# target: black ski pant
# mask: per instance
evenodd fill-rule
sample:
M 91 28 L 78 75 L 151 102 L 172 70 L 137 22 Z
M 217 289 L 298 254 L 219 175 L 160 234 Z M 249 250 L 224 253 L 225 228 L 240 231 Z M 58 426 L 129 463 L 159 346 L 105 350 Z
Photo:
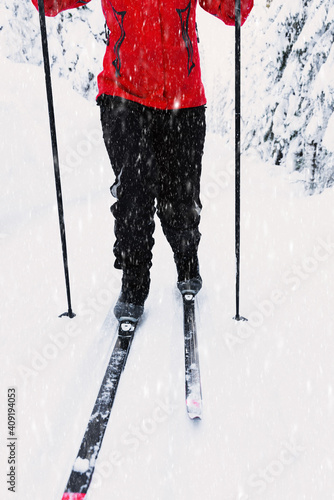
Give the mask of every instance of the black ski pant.
M 114 247 L 115 267 L 124 270 L 134 266 L 151 268 L 154 226 L 154 215 L 156 210 L 161 222 L 163 231 L 174 253 L 176 259 L 186 259 L 196 255 L 200 237 L 199 226 L 201 206 L 200 197 L 200 185 L 201 167 L 205 135 L 205 106 L 174 110 L 161 110 L 144 106 L 135 102 L 116 97 L 104 95 L 98 98 L 104 140 L 115 176 L 115 181 L 111 188 L 111 193 L 118 200 L 110 207 L 115 219 L 115 231 L 116 241 Z

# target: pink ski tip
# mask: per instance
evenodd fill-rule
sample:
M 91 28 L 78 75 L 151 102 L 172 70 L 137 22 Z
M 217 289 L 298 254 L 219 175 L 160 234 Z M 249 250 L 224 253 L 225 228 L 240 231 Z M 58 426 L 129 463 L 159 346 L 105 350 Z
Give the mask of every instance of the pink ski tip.
M 85 497 L 85 493 L 79 493 L 65 492 L 63 495 L 62 500 L 83 500 Z
M 198 407 L 196 408 L 200 408 L 200 404 L 199 402 L 194 400 L 190 400 L 190 404 L 193 406 Z
M 188 416 L 189 414 L 190 419 L 201 419 L 202 407 L 201 401 L 194 399 L 188 398 L 186 401 Z

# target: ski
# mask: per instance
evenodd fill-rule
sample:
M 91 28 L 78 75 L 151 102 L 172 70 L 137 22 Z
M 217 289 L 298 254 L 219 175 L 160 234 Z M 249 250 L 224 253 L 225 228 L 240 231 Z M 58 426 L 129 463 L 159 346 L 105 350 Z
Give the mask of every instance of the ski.
M 117 338 L 93 409 L 86 428 L 77 457 L 74 464 L 62 498 L 62 500 L 83 500 L 87 492 L 93 476 L 96 461 L 99 453 L 114 401 L 121 374 L 124 369 L 136 328 L 137 323 L 126 321 L 122 321 L 119 325 Z
M 192 419 L 201 418 L 202 412 L 202 397 L 200 373 L 197 338 L 195 315 L 195 298 L 193 294 L 189 293 L 184 293 L 183 298 L 184 326 L 184 338 L 185 360 L 185 385 L 186 405 L 188 416 Z

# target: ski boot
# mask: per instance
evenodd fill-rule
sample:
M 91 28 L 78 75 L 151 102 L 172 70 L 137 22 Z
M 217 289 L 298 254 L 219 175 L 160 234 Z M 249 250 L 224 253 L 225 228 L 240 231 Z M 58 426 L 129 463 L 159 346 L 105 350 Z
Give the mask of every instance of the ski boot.
M 202 279 L 200 275 L 199 268 L 198 258 L 196 254 L 196 256 L 189 259 L 181 258 L 182 259 L 175 258 L 178 273 L 178 277 L 177 286 L 182 295 L 190 295 L 195 296 L 199 292 L 202 287 Z
M 144 310 L 144 303 L 149 293 L 150 279 L 149 270 L 140 268 L 132 268 L 123 270 L 122 287 L 120 295 L 114 308 L 114 314 L 118 321 L 121 322 L 128 321 L 136 323 L 142 315 Z

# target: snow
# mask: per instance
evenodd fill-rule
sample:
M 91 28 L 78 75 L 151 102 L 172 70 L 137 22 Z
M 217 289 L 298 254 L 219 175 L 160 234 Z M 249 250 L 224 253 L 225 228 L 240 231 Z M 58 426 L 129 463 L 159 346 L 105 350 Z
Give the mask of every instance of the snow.
M 78 456 L 74 463 L 73 469 L 78 472 L 83 473 L 87 472 L 90 466 L 89 460 L 87 459 L 82 459 L 79 457 Z
M 333 113 L 330 118 L 328 122 L 328 126 L 326 132 L 324 136 L 323 142 L 326 148 L 330 151 L 334 152 L 334 113 Z
M 333 335 L 334 211 L 333 189 L 326 189 L 321 195 L 305 196 L 301 177 L 261 159 L 249 149 L 242 159 L 241 314 L 249 318 L 247 323 L 234 323 L 234 211 L 233 142 L 214 132 L 212 109 L 217 95 L 208 73 L 209 62 L 203 63 L 209 99 L 209 128 L 203 165 L 202 196 L 203 204 L 200 256 L 204 286 L 198 297 L 198 338 L 203 397 L 203 420 L 191 422 L 186 413 L 184 397 L 184 365 L 181 300 L 175 285 L 176 274 L 171 253 L 157 222 L 151 290 L 143 320 L 137 330 L 111 415 L 89 495 L 89 500 L 174 500 L 211 498 L 215 500 L 265 499 L 270 500 L 330 500 L 333 496 L 334 339 Z M 4 78 L 0 79 L 1 185 L 1 327 L 0 482 L 1 499 L 13 498 L 7 487 L 7 389 L 14 386 L 17 394 L 17 495 L 18 500 L 60 499 L 71 470 L 111 352 L 117 326 L 111 310 L 119 292 L 120 274 L 112 268 L 113 222 L 109 211 L 112 174 L 100 135 L 99 107 L 78 95 L 69 83 L 54 75 L 54 93 L 63 189 L 74 319 L 57 318 L 66 308 L 65 293 L 43 73 L 42 67 L 11 62 L 0 54 Z M 212 37 L 211 26 L 218 26 L 214 18 L 203 38 Z M 223 28 L 227 47 L 231 42 L 229 29 Z M 331 141 L 332 117 L 325 136 Z

